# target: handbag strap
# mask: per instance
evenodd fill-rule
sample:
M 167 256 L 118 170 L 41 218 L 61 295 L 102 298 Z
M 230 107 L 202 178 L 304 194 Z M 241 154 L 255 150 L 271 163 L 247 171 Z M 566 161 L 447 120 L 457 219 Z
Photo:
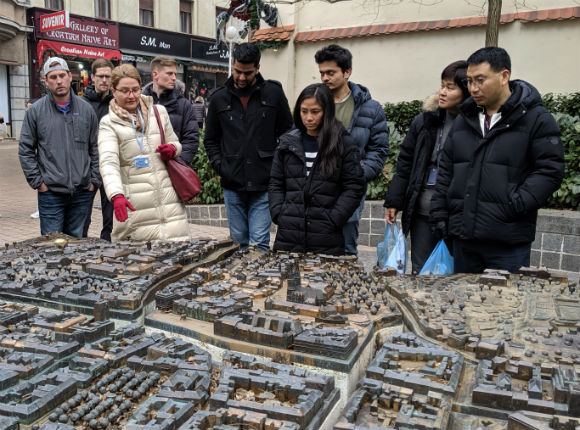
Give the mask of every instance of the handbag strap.
M 156 119 L 160 132 L 161 140 L 161 144 L 165 144 L 166 143 L 164 131 L 162 123 L 160 117 L 159 112 L 156 105 L 154 103 L 153 105 L 153 109 Z

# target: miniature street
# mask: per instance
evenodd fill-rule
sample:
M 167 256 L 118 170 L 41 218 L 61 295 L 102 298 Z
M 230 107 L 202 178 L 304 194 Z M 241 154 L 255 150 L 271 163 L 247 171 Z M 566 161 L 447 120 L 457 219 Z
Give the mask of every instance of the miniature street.
M 503 429 L 570 429 L 580 425 L 580 302 L 576 280 L 542 269 L 522 269 L 518 275 L 505 272 L 439 277 L 399 276 L 393 271 L 373 271 L 374 249 L 365 249 L 361 259 L 239 250 L 224 229 L 193 225 L 191 242 L 121 242 L 113 245 L 99 240 L 100 210 L 95 206 L 89 239 L 74 239 L 56 235 L 38 238 L 38 221 L 29 217 L 35 209 L 35 192 L 29 189 L 20 171 L 14 143 L 0 145 L 0 183 L 3 208 L 0 227 L 0 430 L 144 429 L 235 430 Z

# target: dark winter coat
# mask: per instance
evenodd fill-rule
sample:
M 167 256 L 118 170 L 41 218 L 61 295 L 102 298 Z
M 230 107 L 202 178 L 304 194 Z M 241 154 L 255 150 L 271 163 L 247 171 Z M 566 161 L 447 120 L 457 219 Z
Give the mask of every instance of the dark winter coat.
M 211 95 L 206 119 L 204 145 L 212 166 L 221 177 L 222 187 L 235 191 L 267 191 L 272 161 L 279 137 L 292 127 L 293 121 L 287 99 L 279 82 L 265 79 L 258 73 L 256 83 L 252 88 L 246 111 L 235 91 L 232 77 Z
M 199 131 L 197 122 L 191 102 L 184 97 L 177 84 L 173 90 L 165 90 L 159 98 L 153 90 L 153 82 L 143 88 L 143 94 L 152 96 L 155 104 L 160 104 L 165 107 L 169 115 L 172 126 L 182 146 L 182 151 L 178 159 L 189 165 L 198 150 L 199 142 Z
M 404 235 L 409 234 L 413 213 L 423 186 L 424 180 L 437 139 L 437 129 L 444 124 L 446 112 L 431 103 L 431 98 L 423 106 L 432 110 L 417 115 L 413 120 L 401 146 L 398 158 L 396 172 L 390 183 L 384 206 L 386 208 L 393 208 L 403 212 L 401 218 Z
M 106 115 L 109 113 L 109 106 L 110 102 L 114 97 L 111 91 L 109 91 L 105 98 L 101 98 L 101 95 L 96 92 L 94 86 L 88 86 L 85 90 L 82 98 L 90 104 L 93 108 L 96 114 L 99 121 Z
M 198 123 L 203 123 L 205 119 L 206 113 L 205 108 L 205 104 L 196 102 L 192 104 L 192 106 L 194 111 L 194 115 L 195 119 Z
M 343 137 L 343 155 L 331 177 L 327 179 L 321 175 L 319 159 L 315 161 L 309 176 L 306 176 L 306 164 L 302 136 L 299 130 L 293 129 L 281 137 L 273 162 L 269 188 L 269 202 L 272 221 L 279 225 L 273 249 L 295 252 L 310 252 L 335 255 L 344 255 L 344 242 L 342 228 L 358 205 L 364 193 L 365 185 L 358 148 L 352 139 L 346 133 Z
M 483 137 L 478 116 L 479 108 L 471 97 L 459 106 L 461 114 L 456 119 L 445 146 L 440 164 L 435 194 L 431 201 L 431 221 L 435 223 L 447 219 L 449 236 L 462 239 L 512 244 L 531 243 L 535 238 L 537 211 L 558 188 L 563 178 L 564 168 L 564 157 L 559 128 L 551 114 L 543 108 L 540 95 L 534 87 L 523 81 L 510 81 L 511 95 L 501 108 L 501 118 Z
M 97 189 L 102 182 L 99 170 L 99 158 L 97 145 L 98 119 L 92 107 L 86 102 L 71 91 L 70 109 L 65 115 L 57 107 L 54 97 L 50 92 L 36 102 L 26 111 L 20 136 L 19 147 L 19 157 L 23 172 L 29 184 L 34 189 L 38 189 L 44 182 L 52 192 L 72 194 L 80 190 L 88 190 L 92 184 Z

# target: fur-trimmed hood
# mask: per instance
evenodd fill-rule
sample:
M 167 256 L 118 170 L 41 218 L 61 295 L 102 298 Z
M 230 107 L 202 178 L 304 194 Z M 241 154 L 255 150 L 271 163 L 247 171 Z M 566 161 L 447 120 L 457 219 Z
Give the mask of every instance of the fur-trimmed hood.
M 438 107 L 439 95 L 438 93 L 434 93 L 425 99 L 422 106 L 423 111 L 428 112 L 434 112 L 436 111 Z

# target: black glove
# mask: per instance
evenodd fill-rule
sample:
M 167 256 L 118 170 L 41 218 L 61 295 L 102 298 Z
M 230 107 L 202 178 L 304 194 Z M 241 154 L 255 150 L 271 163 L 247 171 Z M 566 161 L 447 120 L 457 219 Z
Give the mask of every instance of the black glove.
M 432 224 L 431 224 L 430 228 L 432 234 L 435 239 L 439 240 L 443 239 L 447 237 L 447 225 L 445 221 L 437 221 L 436 223 Z

